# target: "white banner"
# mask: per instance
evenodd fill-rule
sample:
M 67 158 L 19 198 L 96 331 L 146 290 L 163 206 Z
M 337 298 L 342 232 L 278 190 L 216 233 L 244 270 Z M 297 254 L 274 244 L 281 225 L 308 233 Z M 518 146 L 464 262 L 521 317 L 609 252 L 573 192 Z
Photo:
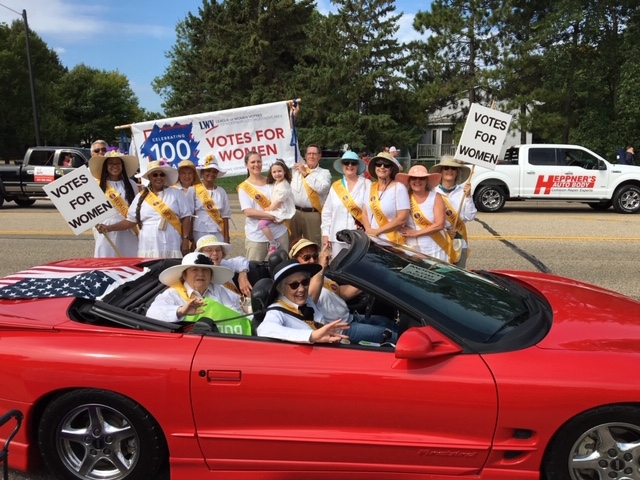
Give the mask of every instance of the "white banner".
M 512 116 L 508 114 L 474 103 L 471 106 L 455 156 L 456 160 L 478 165 L 493 170 L 499 158 Z
M 67 222 L 76 236 L 118 213 L 91 174 L 87 166 L 81 166 L 67 173 L 57 180 L 42 187 L 45 192 Z
M 292 130 L 286 101 L 164 119 L 146 122 L 135 123 L 131 125 L 132 136 L 140 163 L 141 172 L 146 171 L 147 162 L 165 158 L 175 167 L 181 160 L 188 159 L 195 163 L 212 153 L 222 170 L 228 175 L 246 175 L 247 171 L 244 162 L 245 153 L 256 150 L 263 157 L 263 168 L 265 172 L 277 158 L 283 159 L 287 165 L 292 166 L 296 158 L 297 145 L 291 147 Z

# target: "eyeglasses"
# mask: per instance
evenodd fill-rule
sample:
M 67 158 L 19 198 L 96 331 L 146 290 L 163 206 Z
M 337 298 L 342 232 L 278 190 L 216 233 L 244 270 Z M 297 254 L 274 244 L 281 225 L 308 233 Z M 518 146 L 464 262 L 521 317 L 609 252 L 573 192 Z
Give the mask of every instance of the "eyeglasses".
M 153 178 L 160 177 L 165 177 L 165 173 L 163 172 L 157 172 L 149 175 L 149 176 Z
M 106 147 L 100 147 L 102 148 L 97 148 L 92 151 L 95 153 L 100 153 L 100 152 L 104 153 L 108 150 L 107 149 Z
M 375 166 L 379 168 L 383 168 L 390 169 L 392 165 L 392 164 L 387 162 L 377 161 L 375 164 Z
M 306 262 L 312 259 L 316 260 L 319 258 L 319 254 L 317 253 L 313 253 L 311 254 L 307 254 L 301 255 L 301 258 Z
M 306 155 L 310 155 L 317 156 L 321 154 L 318 152 L 306 152 Z
M 448 166 L 443 166 L 442 169 L 443 171 L 450 170 L 454 170 L 454 172 L 457 168 L 458 167 Z
M 342 165 L 345 166 L 358 166 L 359 164 L 359 162 L 357 161 L 342 161 Z
M 310 278 L 306 278 L 300 281 L 297 281 L 286 284 L 287 285 L 293 290 L 297 290 L 301 284 L 305 288 L 309 286 L 310 282 Z

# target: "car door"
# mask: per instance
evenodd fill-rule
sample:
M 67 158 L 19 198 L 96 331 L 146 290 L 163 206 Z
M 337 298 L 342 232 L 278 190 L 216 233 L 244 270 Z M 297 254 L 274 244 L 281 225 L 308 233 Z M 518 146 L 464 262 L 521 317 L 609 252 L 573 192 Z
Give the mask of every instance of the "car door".
M 388 479 L 399 473 L 442 474 L 471 474 L 480 470 L 490 450 L 497 414 L 496 389 L 491 375 L 480 357 L 474 354 L 459 354 L 438 358 L 415 360 L 398 359 L 391 350 L 340 345 L 305 345 L 255 338 L 240 339 L 218 336 L 204 339 L 194 359 L 192 374 L 192 402 L 199 441 L 209 468 L 213 470 L 256 470 L 318 472 L 340 471 L 341 478 L 360 472 L 383 472 Z
M 566 148 L 559 149 L 560 157 L 565 159 L 565 165 L 563 168 L 563 173 L 567 187 L 566 196 L 571 199 L 595 199 L 593 200 L 608 198 L 608 188 L 610 172 L 606 169 L 599 170 L 599 159 L 589 152 L 585 150 L 577 148 Z
M 556 148 L 550 147 L 528 147 L 528 156 L 525 161 L 521 160 L 522 190 L 524 198 L 559 198 L 563 196 L 566 190 L 560 181 L 563 174 L 562 166 L 558 163 Z

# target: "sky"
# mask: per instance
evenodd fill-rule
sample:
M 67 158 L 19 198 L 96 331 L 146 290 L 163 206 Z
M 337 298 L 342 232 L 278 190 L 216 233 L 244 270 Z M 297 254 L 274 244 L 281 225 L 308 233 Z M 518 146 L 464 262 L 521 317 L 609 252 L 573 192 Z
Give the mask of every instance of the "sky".
M 0 23 L 9 23 L 21 19 L 22 11 L 26 10 L 29 27 L 41 37 L 51 49 L 57 52 L 62 64 L 70 69 L 81 63 L 93 68 L 110 71 L 117 70 L 128 78 L 132 89 L 138 98 L 141 106 L 147 110 L 162 113 L 162 98 L 153 91 L 151 83 L 155 77 L 162 76 L 170 63 L 165 54 L 171 50 L 176 41 L 175 26 L 190 12 L 196 15 L 203 0 L 0 0 Z M 421 37 L 411 26 L 416 11 L 429 9 L 430 0 L 396 0 L 396 13 L 402 13 L 397 36 L 401 42 Z M 317 8 L 324 14 L 335 10 L 329 0 L 316 0 Z

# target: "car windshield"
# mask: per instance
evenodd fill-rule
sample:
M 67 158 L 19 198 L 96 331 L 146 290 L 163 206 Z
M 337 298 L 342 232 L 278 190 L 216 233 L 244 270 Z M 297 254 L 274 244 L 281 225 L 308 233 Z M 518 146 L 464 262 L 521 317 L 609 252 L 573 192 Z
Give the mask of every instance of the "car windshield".
M 372 242 L 368 253 L 355 262 L 345 266 L 345 273 L 368 283 L 384 298 L 398 298 L 420 314 L 463 338 L 477 343 L 494 342 L 511 329 L 528 320 L 532 309 L 531 293 L 520 287 L 479 275 L 417 253 L 409 249 L 386 246 L 378 247 Z

